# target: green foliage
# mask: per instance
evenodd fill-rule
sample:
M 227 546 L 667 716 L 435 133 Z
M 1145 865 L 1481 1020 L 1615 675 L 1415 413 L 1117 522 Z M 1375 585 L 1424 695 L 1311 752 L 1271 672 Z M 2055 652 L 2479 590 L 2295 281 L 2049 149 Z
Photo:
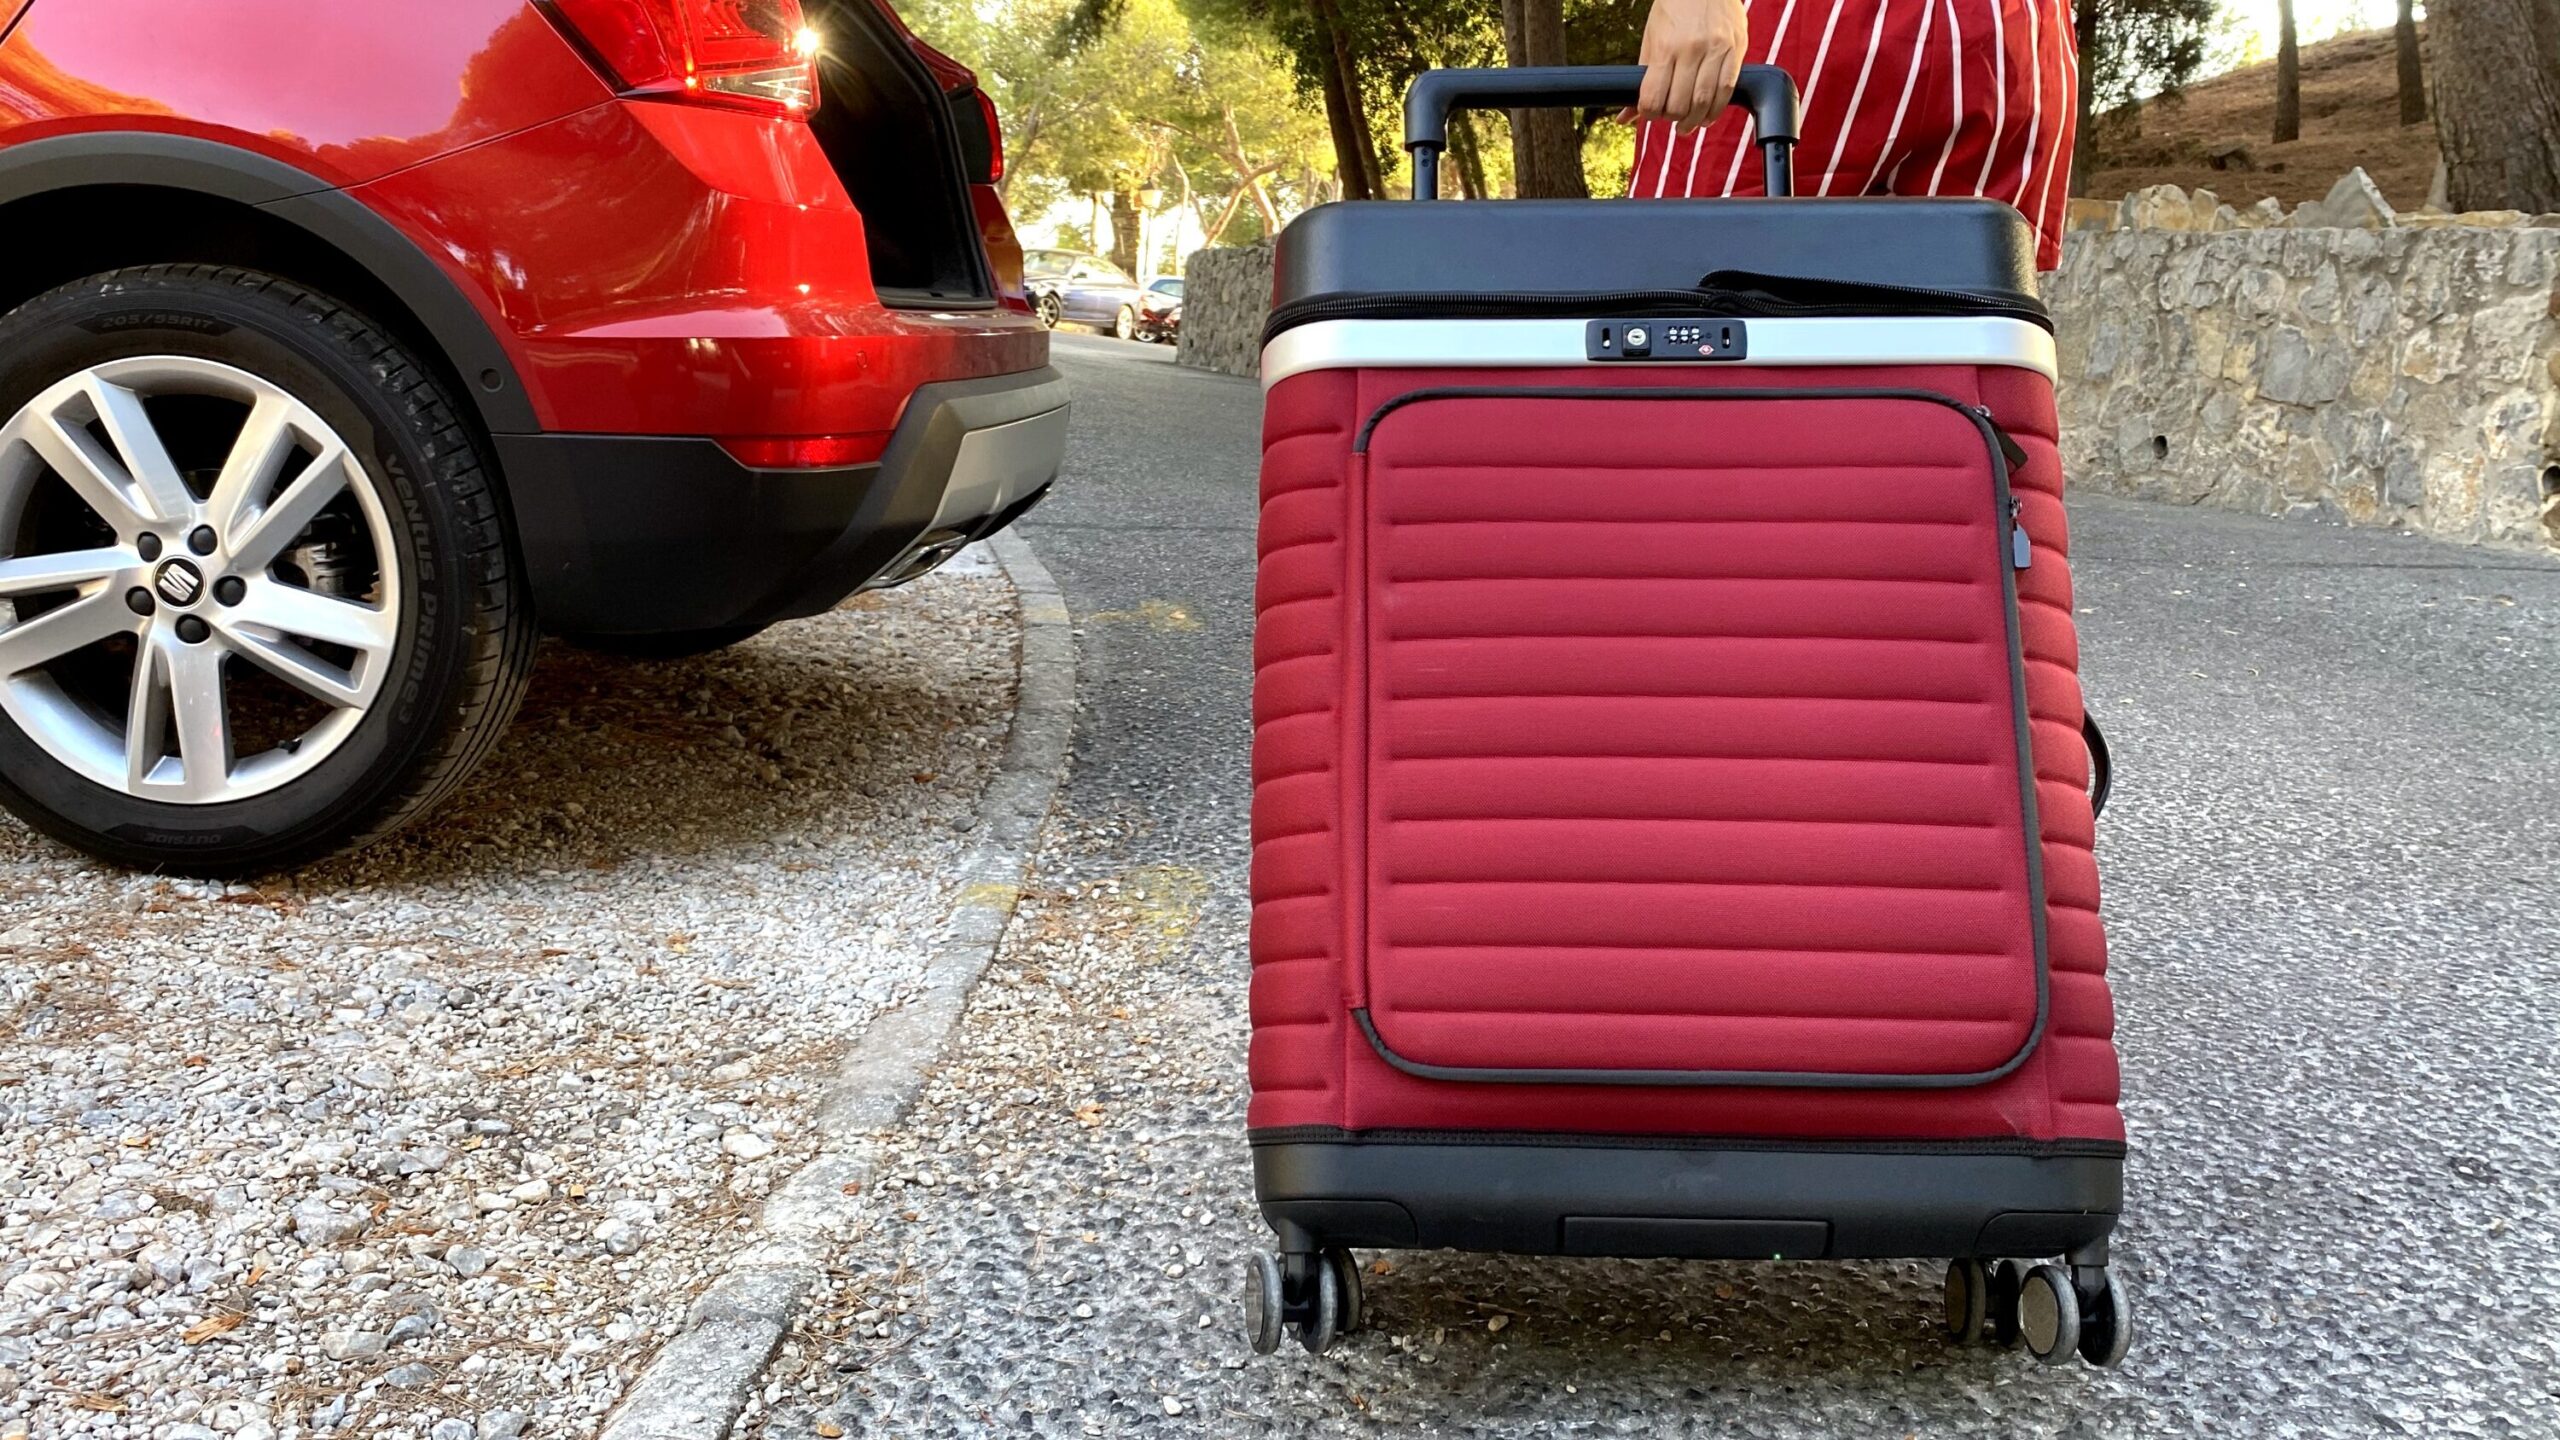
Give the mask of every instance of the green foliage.
M 1322 94 L 1331 19 L 1345 41 L 1379 169 L 1393 191 L 1402 189 L 1401 101 L 1408 84 L 1426 68 L 1503 64 L 1500 6 L 1489 0 L 908 0 L 919 30 L 966 61 L 1002 54 L 1013 63 L 995 64 L 1009 137 L 1036 121 L 1040 133 L 1015 141 L 1030 198 L 1042 205 L 1059 195 L 1115 188 L 1133 173 L 1148 172 L 1170 192 L 1187 180 L 1206 228 L 1244 188 L 1250 170 L 1278 161 L 1261 186 L 1280 217 L 1326 196 L 1332 164 Z M 1564 0 L 1567 49 L 1574 64 L 1631 63 L 1652 0 Z M 1633 153 L 1628 131 L 1603 116 L 1584 115 L 1585 163 L 1596 194 L 1622 193 Z M 1495 112 L 1474 117 L 1475 159 L 1489 191 L 1508 194 L 1513 184 L 1508 121 Z M 1260 204 L 1238 208 L 1224 239 L 1249 240 L 1266 226 Z M 1222 143 L 1229 113 L 1236 119 L 1241 146 Z M 1240 149 L 1248 163 L 1242 170 L 1226 152 Z
M 2139 98 L 2175 92 L 2193 78 L 2207 57 L 2217 0 L 2079 0 L 2081 82 L 2090 110 L 2102 114 Z
M 917 32 L 978 71 L 1004 122 L 1008 152 L 1007 200 L 1017 215 L 1037 214 L 1067 195 L 1128 195 L 1149 186 L 1202 214 L 1204 229 L 1228 212 L 1230 227 L 1252 214 L 1246 234 L 1259 229 L 1262 202 L 1285 214 L 1321 199 L 1328 151 L 1323 119 L 1292 83 L 1287 59 L 1262 28 L 1241 12 L 1152 0 L 903 0 L 901 8 Z

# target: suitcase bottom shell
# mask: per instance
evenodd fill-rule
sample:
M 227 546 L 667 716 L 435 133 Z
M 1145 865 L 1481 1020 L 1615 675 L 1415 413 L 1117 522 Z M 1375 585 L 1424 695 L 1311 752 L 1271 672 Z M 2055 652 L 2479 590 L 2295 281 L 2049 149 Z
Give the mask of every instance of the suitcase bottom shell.
M 1255 1255 L 1247 1271 L 1247 1324 L 1256 1350 L 1275 1350 L 1286 1328 L 1316 1352 L 1359 1324 L 1361 1282 L 1349 1248 L 1440 1249 L 1550 1256 L 1764 1260 L 1954 1258 L 1946 1279 L 1946 1322 L 1953 1339 L 2023 1345 L 2048 1364 L 2079 1356 L 2104 1367 L 2121 1359 L 2130 1331 L 2124 1294 L 2107 1267 L 2107 1243 L 2121 1208 L 2123 1153 L 2113 1146 L 1928 1147 L 1850 1144 L 1815 1146 L 1469 1135 L 1442 1137 L 1307 1137 L 1282 1133 L 1254 1138 L 1255 1189 L 1281 1249 Z M 2062 1263 L 2023 1264 L 2016 1257 L 2057 1257 Z

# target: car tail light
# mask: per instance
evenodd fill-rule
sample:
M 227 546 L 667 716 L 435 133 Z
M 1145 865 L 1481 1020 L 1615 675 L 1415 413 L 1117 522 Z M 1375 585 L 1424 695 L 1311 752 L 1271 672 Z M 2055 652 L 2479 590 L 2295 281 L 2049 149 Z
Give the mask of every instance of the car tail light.
M 805 115 L 817 102 L 819 34 L 807 25 L 800 0 L 549 0 L 550 7 L 607 73 L 607 78 L 626 94 L 689 99 L 787 115 Z

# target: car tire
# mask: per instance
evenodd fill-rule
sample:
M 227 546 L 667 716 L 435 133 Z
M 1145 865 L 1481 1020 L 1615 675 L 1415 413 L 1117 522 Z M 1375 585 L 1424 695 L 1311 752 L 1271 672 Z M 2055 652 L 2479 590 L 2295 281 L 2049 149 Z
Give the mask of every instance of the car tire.
M 537 637 L 493 462 L 447 386 L 404 341 L 353 308 L 274 275 L 205 264 L 121 268 L 62 286 L 0 316 L 0 589 L 11 615 L 0 635 L 0 801 L 42 833 L 118 864 L 211 877 L 274 871 L 373 840 L 420 816 L 455 789 L 495 744 L 523 696 Z M 77 585 L 40 588 L 77 569 Z
M 1116 315 L 1112 331 L 1116 337 L 1123 340 L 1134 339 L 1136 331 L 1136 314 L 1134 308 L 1129 306 L 1121 306 Z
M 649 634 L 573 635 L 561 637 L 567 643 L 592 653 L 645 661 L 671 661 L 696 657 L 729 648 L 762 632 L 767 626 L 757 624 Z
M 1049 292 L 1034 296 L 1034 313 L 1038 321 L 1044 328 L 1055 330 L 1063 320 L 1062 305 L 1059 297 Z

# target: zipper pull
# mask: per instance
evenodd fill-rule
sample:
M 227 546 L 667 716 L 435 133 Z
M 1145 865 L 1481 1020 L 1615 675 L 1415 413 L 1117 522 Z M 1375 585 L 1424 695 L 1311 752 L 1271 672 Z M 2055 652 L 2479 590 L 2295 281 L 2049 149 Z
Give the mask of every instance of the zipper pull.
M 2032 538 L 2022 525 L 2022 502 L 2013 496 L 2007 503 L 2011 530 L 2011 559 L 2014 569 L 2023 570 L 2031 568 L 2033 556 Z
M 1996 422 L 1988 406 L 1976 405 L 1969 408 L 1982 419 L 1991 430 L 2005 459 L 2013 471 L 2023 468 L 2029 460 L 2027 452 L 2009 433 Z

